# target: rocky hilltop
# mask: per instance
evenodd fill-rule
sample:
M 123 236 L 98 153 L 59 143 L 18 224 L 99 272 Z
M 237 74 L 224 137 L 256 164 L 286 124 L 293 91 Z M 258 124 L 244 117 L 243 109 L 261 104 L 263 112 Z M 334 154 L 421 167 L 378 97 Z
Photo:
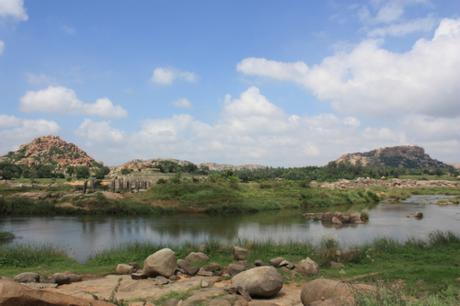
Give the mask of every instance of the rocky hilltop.
M 202 163 L 201 162 L 200 167 L 205 167 L 212 171 L 234 170 L 241 170 L 245 169 L 252 170 L 257 169 L 266 168 L 266 166 L 255 164 L 248 164 L 238 165 L 224 164 L 208 162 L 209 163 Z
M 18 150 L 10 152 L 6 155 L 0 158 L 1 162 L 18 166 L 24 169 L 36 169 L 46 167 L 54 174 L 64 175 L 71 168 L 86 167 L 89 171 L 104 167 L 97 162 L 84 151 L 74 144 L 65 141 L 57 136 L 44 136 L 35 139 L 31 142 L 20 146 Z
M 444 170 L 454 170 L 453 167 L 430 157 L 423 148 L 417 146 L 408 145 L 404 146 L 398 146 L 381 148 L 366 152 L 351 153 L 343 155 L 334 162 L 337 163 L 348 163 L 352 165 L 356 165 L 360 164 L 363 166 L 388 167 L 398 168 L 415 169 Z

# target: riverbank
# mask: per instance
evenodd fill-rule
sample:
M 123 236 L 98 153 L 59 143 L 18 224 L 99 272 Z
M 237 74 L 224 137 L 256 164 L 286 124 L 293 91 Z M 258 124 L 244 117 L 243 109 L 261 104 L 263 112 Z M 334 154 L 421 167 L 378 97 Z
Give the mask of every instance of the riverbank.
M 216 214 L 249 213 L 264 211 L 288 209 L 301 209 L 307 211 L 326 209 L 347 211 L 352 210 L 358 211 L 371 207 L 382 200 L 393 202 L 398 202 L 412 195 L 433 194 L 460 195 L 460 189 L 455 181 L 423 181 L 420 185 L 409 179 L 407 186 L 404 180 L 372 180 L 372 184 L 366 184 L 367 180 L 358 180 L 354 183 L 344 182 L 318 184 L 314 183 L 284 180 L 269 180 L 257 182 L 242 183 L 233 179 L 214 179 L 195 180 L 188 178 L 166 180 L 143 192 L 129 193 L 114 193 L 106 191 L 102 188 L 91 193 L 84 194 L 77 188 L 71 188 L 64 182 L 57 182 L 46 185 L 9 184 L 0 186 L 0 215 L 85 215 L 89 214 L 112 215 L 152 215 L 182 213 L 201 213 Z M 448 182 L 446 186 L 443 182 Z
M 325 240 L 317 247 L 307 244 L 292 243 L 288 244 L 259 243 L 241 242 L 240 246 L 249 250 L 245 263 L 246 268 L 250 268 L 256 263 L 269 264 L 273 258 L 282 257 L 290 263 L 296 263 L 308 257 L 319 264 L 319 273 L 306 276 L 288 268 L 279 269 L 285 284 L 295 286 L 309 280 L 323 277 L 345 281 L 373 284 L 388 289 L 380 298 L 395 301 L 404 295 L 406 302 L 412 298 L 416 301 L 423 300 L 439 301 L 439 303 L 429 305 L 452 305 L 452 301 L 459 302 L 460 282 L 460 238 L 450 233 L 432 233 L 427 241 L 413 240 L 401 243 L 386 239 L 380 239 L 361 247 L 343 249 L 333 240 Z M 37 272 L 46 277 L 57 272 L 70 272 L 83 275 L 83 279 L 93 279 L 115 273 L 116 265 L 122 263 L 135 263 L 142 267 L 145 260 L 149 255 L 164 247 L 151 244 L 132 244 L 98 254 L 85 263 L 81 264 L 66 256 L 64 252 L 50 246 L 37 247 L 27 246 L 0 247 L 0 276 L 12 277 L 22 272 Z M 186 245 L 174 248 L 177 258 L 185 258 L 190 252 L 201 251 L 209 256 L 209 262 L 215 263 L 225 271 L 234 261 L 232 246 L 215 243 L 209 243 L 205 245 Z M 370 297 L 365 305 L 379 305 L 375 300 L 373 304 Z

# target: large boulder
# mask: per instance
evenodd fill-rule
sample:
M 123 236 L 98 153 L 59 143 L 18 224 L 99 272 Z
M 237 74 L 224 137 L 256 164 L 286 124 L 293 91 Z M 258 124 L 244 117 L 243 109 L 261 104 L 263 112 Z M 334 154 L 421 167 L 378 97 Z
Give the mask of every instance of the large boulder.
M 0 280 L 0 306 L 27 306 L 31 305 L 38 306 L 114 306 L 114 304 L 96 300 L 87 300 L 59 293 L 42 290 L 31 289 L 23 285 L 7 280 Z
M 353 285 L 336 280 L 324 279 L 316 279 L 304 284 L 301 290 L 301 301 L 304 306 L 348 306 L 355 305 L 355 300 L 354 293 L 367 294 L 375 293 L 375 287 L 367 285 L 357 284 L 359 285 Z
M 188 261 L 184 259 L 179 259 L 177 262 L 178 267 L 185 273 L 189 275 L 194 275 L 199 271 L 199 267 L 194 265 Z
M 49 279 L 50 282 L 53 283 L 60 285 L 73 283 L 74 282 L 78 282 L 82 280 L 82 278 L 80 275 L 71 273 L 54 273 Z
M 175 254 L 172 250 L 168 248 L 164 248 L 156 252 L 145 259 L 144 263 L 143 274 L 150 276 L 156 276 L 161 275 L 167 277 L 172 276 L 175 272 L 177 268 L 177 262 Z
M 314 261 L 308 257 L 306 259 L 302 260 L 295 266 L 297 271 L 302 274 L 306 276 L 318 274 L 319 272 L 319 265 Z
M 40 276 L 38 273 L 32 272 L 24 272 L 15 276 L 14 279 L 16 282 L 25 283 L 31 283 L 40 282 Z
M 274 267 L 266 266 L 261 267 L 256 267 L 239 273 L 232 278 L 232 285 L 235 287 L 240 287 L 246 291 L 251 297 L 256 297 L 269 298 L 274 296 L 282 289 L 283 283 L 283 278 Z

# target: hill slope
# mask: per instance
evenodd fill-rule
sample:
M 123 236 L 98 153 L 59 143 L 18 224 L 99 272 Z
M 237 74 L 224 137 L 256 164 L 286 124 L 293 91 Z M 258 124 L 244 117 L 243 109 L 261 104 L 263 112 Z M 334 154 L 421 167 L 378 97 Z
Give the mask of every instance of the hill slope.
M 416 146 L 398 146 L 381 148 L 366 152 L 351 153 L 343 155 L 334 162 L 337 163 L 349 163 L 353 165 L 357 165 L 360 164 L 364 166 L 401 168 L 410 169 L 416 169 L 439 170 L 451 172 L 455 170 L 453 167 L 430 157 L 423 148 Z
M 35 171 L 39 170 L 40 173 L 34 173 L 33 176 L 42 177 L 45 171 L 47 177 L 71 175 L 75 172 L 69 168 L 88 168 L 91 174 L 96 172 L 104 166 L 97 162 L 84 151 L 74 144 L 66 142 L 57 136 L 44 136 L 35 139 L 31 142 L 20 146 L 18 150 L 10 152 L 6 155 L 1 157 L 0 161 L 4 164 L 15 165 L 22 169 L 21 171 L 28 175 L 30 171 Z

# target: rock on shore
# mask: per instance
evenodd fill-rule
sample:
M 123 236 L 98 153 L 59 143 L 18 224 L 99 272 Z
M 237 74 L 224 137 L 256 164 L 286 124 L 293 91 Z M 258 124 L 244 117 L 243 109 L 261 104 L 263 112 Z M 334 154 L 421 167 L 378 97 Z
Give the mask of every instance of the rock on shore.
M 232 282 L 233 286 L 242 288 L 252 297 L 258 297 L 269 298 L 274 296 L 282 289 L 283 285 L 283 278 L 274 267 L 266 266 L 262 267 L 258 267 L 247 270 L 239 273 L 232 278 Z

